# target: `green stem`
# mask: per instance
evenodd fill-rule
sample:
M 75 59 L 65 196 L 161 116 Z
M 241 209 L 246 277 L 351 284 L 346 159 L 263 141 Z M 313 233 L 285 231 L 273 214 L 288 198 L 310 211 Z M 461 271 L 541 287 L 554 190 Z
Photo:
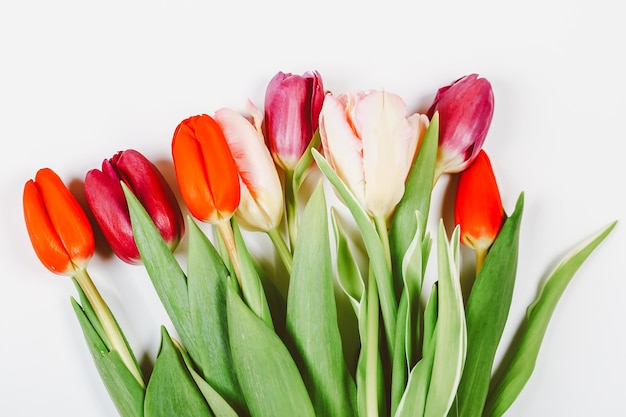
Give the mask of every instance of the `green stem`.
M 368 278 L 367 303 L 367 334 L 366 341 L 367 345 L 366 368 L 365 382 L 366 388 L 366 402 L 367 417 L 378 417 L 379 413 L 379 408 L 378 387 L 379 383 L 378 379 L 379 337 L 379 296 L 375 276 L 371 271 Z
M 230 259 L 233 266 L 234 272 L 240 288 L 243 288 L 241 280 L 241 271 L 236 246 L 233 229 L 229 220 L 214 223 L 224 243 L 225 247 Z
M 266 232 L 270 238 L 284 265 L 287 270 L 288 274 L 291 274 L 292 262 L 292 255 L 285 241 L 279 231 L 277 227 Z
M 288 232 L 291 251 L 292 254 L 295 247 L 297 236 L 297 190 L 294 189 L 294 171 L 287 169 L 285 172 L 285 205 L 287 225 Z
M 141 386 L 145 386 L 143 378 L 133 355 L 130 351 L 126 342 L 108 306 L 100 294 L 86 270 L 81 268 L 74 277 L 84 293 L 92 307 L 111 345 L 111 350 L 116 351 L 128 369 L 133 375 Z
M 487 248 L 476 248 L 475 252 L 476 258 L 476 277 L 481 269 L 487 254 L 488 250 Z

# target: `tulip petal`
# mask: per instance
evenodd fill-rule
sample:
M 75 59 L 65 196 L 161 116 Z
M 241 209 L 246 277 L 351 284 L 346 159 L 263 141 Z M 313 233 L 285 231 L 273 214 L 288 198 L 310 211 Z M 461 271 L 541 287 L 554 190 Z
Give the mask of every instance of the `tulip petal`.
M 363 153 L 363 144 L 350 120 L 345 117 L 348 112 L 343 108 L 352 108 L 356 98 L 348 95 L 337 98 L 328 94 L 324 101 L 320 115 L 320 133 L 325 156 L 335 171 L 345 184 L 352 191 L 359 202 L 364 206 L 365 200 L 365 175 L 362 157 Z
M 243 227 L 255 230 L 269 230 L 278 226 L 282 216 L 283 204 L 281 183 L 272 158 L 264 142 L 259 140 L 258 132 L 255 128 L 245 117 L 230 109 L 222 108 L 215 113 L 215 118 L 223 131 L 241 179 L 241 200 L 236 214 Z

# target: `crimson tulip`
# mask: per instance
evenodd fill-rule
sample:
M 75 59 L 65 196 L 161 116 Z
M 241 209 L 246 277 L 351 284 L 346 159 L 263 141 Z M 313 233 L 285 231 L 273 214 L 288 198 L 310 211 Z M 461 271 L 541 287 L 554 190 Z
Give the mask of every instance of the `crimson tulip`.
M 324 91 L 321 77 L 317 70 L 299 75 L 279 72 L 269 81 L 265 97 L 265 121 L 266 139 L 271 153 L 276 163 L 285 170 L 293 170 L 307 148 L 317 129 L 319 116 L 324 98 Z
M 486 254 L 496 238 L 505 219 L 505 213 L 503 208 L 499 191 L 490 161 L 486 153 L 481 149 L 473 162 L 467 169 L 460 173 L 457 186 L 454 213 L 455 223 L 460 225 L 461 242 L 476 251 L 477 261 L 477 268 L 479 269 Z
M 136 196 L 148 213 L 170 250 L 174 250 L 179 243 L 184 232 L 184 220 L 174 193 L 157 167 L 138 151 L 131 149 L 116 153 L 112 158 L 103 160 L 102 170 L 92 169 L 85 176 L 85 193 L 87 202 L 102 232 L 115 254 L 124 261 L 130 264 L 141 263 L 140 255 L 134 240 L 129 211 L 120 181 L 123 181 Z
M 36 174 L 35 179 L 26 182 L 23 193 L 23 208 L 26 225 L 31 242 L 36 253 L 43 265 L 53 273 L 72 276 L 85 268 L 93 255 L 95 246 L 93 231 L 87 216 L 77 201 L 56 173 L 49 168 L 42 168 Z
M 231 218 L 240 203 L 240 189 L 238 169 L 221 127 L 212 117 L 204 114 L 191 117 L 182 121 L 176 128 L 172 142 L 172 153 L 177 180 L 182 197 L 193 216 L 201 221 L 211 223 L 219 223 Z
M 436 171 L 436 178 L 445 173 L 459 173 L 469 166 L 478 154 L 484 143 L 492 119 L 494 108 L 494 98 L 490 81 L 475 74 L 471 74 L 461 78 L 449 85 L 439 89 L 428 112 L 428 116 L 432 117 L 435 112 L 439 112 L 439 144 Z

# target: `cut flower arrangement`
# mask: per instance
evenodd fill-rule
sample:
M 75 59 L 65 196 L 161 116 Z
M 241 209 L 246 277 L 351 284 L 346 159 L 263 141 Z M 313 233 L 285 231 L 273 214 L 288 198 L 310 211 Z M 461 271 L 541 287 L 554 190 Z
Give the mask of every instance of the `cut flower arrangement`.
M 438 90 L 428 112 L 409 114 L 403 98 L 391 92 L 374 90 L 336 94 L 325 91 L 318 71 L 297 75 L 279 72 L 268 82 L 263 111 L 249 101 L 246 116 L 227 108 L 185 119 L 174 129 L 171 152 L 182 204 L 157 167 L 136 149 L 122 150 L 84 176 L 86 207 L 81 206 L 54 170 L 45 167 L 24 185 L 23 202 L 25 221 L 34 250 L 45 268 L 73 279 L 78 296 L 70 301 L 100 375 L 121 417 L 221 416 L 284 417 L 303 416 L 502 416 L 531 376 L 548 323 L 562 293 L 579 267 L 614 228 L 615 221 L 573 248 L 549 274 L 528 310 L 517 337 L 506 348 L 507 354 L 496 369 L 495 359 L 508 316 L 515 282 L 524 196 L 521 192 L 511 213 L 505 211 L 489 157 L 482 148 L 493 116 L 494 98 L 489 80 L 472 73 Z M 98 227 L 115 254 L 124 262 L 143 266 L 171 322 L 161 326 L 161 344 L 148 375 L 139 366 L 130 343 L 86 270 L 95 248 L 94 227 Z M 432 190 L 443 175 L 455 175 L 454 225 L 440 220 L 435 231 L 428 230 Z M 264 233 L 277 262 L 273 269 L 263 264 L 248 250 L 247 237 Z M 469 288 L 462 288 L 462 263 L 475 261 Z M 183 238 L 189 239 L 182 262 L 175 252 Z M 471 248 L 468 259 L 461 259 L 461 244 Z M 326 201 L 330 192 L 336 194 L 336 207 Z M 424 278 L 434 273 L 433 286 L 426 287 Z M 346 300 L 345 309 L 338 309 L 338 299 Z

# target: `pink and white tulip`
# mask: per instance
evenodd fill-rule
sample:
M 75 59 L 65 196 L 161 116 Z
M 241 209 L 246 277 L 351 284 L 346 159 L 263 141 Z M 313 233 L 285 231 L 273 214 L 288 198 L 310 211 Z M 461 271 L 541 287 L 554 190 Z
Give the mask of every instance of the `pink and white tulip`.
M 249 230 L 266 232 L 277 227 L 282 219 L 284 208 L 282 187 L 276 168 L 269 151 L 265 144 L 261 128 L 263 114 L 249 101 L 248 110 L 252 116 L 252 122 L 234 110 L 223 108 L 215 113 L 214 118 L 221 127 L 236 164 L 240 179 L 241 191 L 241 199 L 235 215 L 241 226 Z
M 407 115 L 407 108 L 402 98 L 395 94 L 383 91 L 369 90 L 371 91 L 342 94 L 338 96 L 326 95 L 320 116 L 320 133 L 325 156 L 332 167 L 368 213 L 373 217 L 388 218 L 404 194 L 406 178 L 411 167 L 418 146 L 429 124 L 427 116 L 420 114 Z

